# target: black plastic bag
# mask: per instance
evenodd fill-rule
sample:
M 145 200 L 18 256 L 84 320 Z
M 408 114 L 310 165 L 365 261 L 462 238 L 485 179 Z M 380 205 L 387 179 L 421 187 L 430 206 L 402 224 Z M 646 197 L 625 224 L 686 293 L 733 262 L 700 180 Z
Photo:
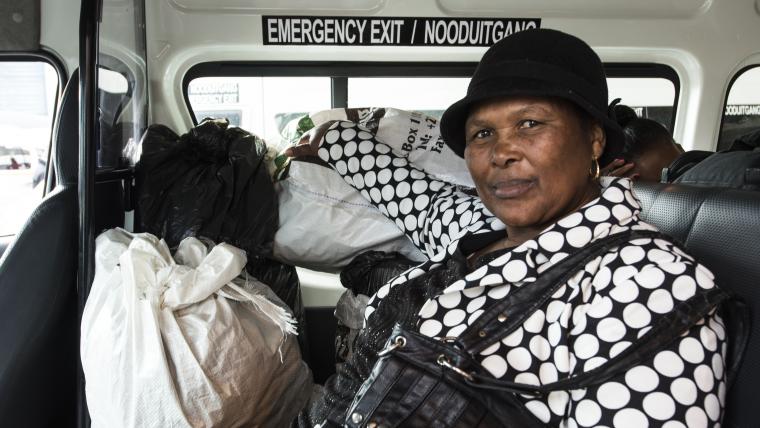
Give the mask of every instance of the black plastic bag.
M 396 252 L 388 253 L 377 251 L 369 251 L 358 256 L 340 273 L 341 284 L 348 289 L 340 299 L 336 307 L 335 315 L 338 320 L 336 328 L 335 345 L 336 353 L 335 357 L 337 365 L 347 361 L 353 353 L 356 340 L 368 299 L 372 295 L 387 282 L 399 274 L 419 264 L 410 260 Z
M 142 143 L 142 154 L 136 168 L 138 216 L 142 230 L 163 238 L 171 248 L 175 246 L 183 239 L 190 236 L 205 237 L 217 242 L 226 242 L 245 250 L 251 262 L 270 253 L 270 246 L 278 224 L 276 194 L 264 163 L 266 146 L 262 140 L 239 128 L 229 127 L 227 120 L 207 120 L 181 137 L 163 125 L 154 125 L 148 128 Z
M 350 264 L 340 272 L 340 280 L 343 286 L 353 291 L 355 295 L 363 294 L 367 296 L 371 296 L 376 293 L 378 289 L 391 279 L 401 273 L 421 263 L 412 261 L 397 252 L 389 253 L 377 251 L 369 251 L 361 254 L 352 260 Z

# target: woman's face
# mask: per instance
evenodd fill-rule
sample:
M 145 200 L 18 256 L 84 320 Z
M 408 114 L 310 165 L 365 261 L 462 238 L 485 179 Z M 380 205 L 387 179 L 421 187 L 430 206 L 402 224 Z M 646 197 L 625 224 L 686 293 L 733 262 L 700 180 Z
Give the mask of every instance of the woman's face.
M 580 115 L 570 103 L 560 99 L 532 97 L 508 97 L 484 101 L 472 108 L 465 124 L 465 160 L 480 197 L 487 208 L 507 226 L 526 228 L 546 227 L 590 200 L 598 194 L 598 185 L 592 181 L 589 172 L 593 158 L 598 158 L 604 149 L 604 133 L 599 125 L 584 125 Z
M 659 182 L 661 178 L 662 169 L 667 167 L 682 153 L 676 145 L 670 141 L 661 141 L 657 144 L 653 144 L 649 149 L 633 160 L 635 166 L 628 172 L 627 176 L 641 181 L 652 182 Z

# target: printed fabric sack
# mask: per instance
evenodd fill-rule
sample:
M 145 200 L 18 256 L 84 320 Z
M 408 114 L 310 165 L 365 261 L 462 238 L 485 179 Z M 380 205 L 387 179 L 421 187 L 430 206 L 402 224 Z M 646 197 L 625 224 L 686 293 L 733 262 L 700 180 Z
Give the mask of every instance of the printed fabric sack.
M 347 266 L 356 255 L 368 251 L 397 252 L 415 262 L 424 262 L 426 257 L 403 233 L 396 224 L 383 215 L 355 189 L 348 184 L 331 168 L 318 162 L 291 161 L 281 156 L 275 160 L 275 186 L 279 202 L 279 227 L 274 239 L 274 254 L 279 260 L 321 271 L 336 272 Z M 297 119 L 288 124 L 282 133 L 285 145 L 296 144 L 304 133 L 325 122 L 333 120 L 348 120 L 365 126 L 381 142 L 389 145 L 395 155 L 406 158 L 415 166 L 441 180 L 469 187 L 474 187 L 463 159 L 454 154 L 441 140 L 438 119 L 420 113 L 391 108 L 351 108 L 320 111 Z
M 86 380 L 86 395 L 93 427 L 286 427 L 309 398 L 312 387 L 311 373 L 301 358 L 296 340 L 294 323 L 284 304 L 263 284 L 251 278 L 239 277 L 246 263 L 245 252 L 227 244 L 219 244 L 209 250 L 196 238 L 183 239 L 173 259 L 165 242 L 149 234 L 131 234 L 118 228 L 103 233 L 96 239 L 96 275 L 82 318 L 81 358 Z
M 328 121 L 339 120 L 347 120 L 362 125 L 375 135 L 377 140 L 389 146 L 395 155 L 406 159 L 415 166 L 438 179 L 446 182 L 468 187 L 475 187 L 465 163 L 464 159 L 455 154 L 444 142 L 440 134 L 439 119 L 420 112 L 403 110 L 389 107 L 369 107 L 367 108 L 343 108 L 319 111 L 297 119 L 288 124 L 283 132 L 283 139 L 289 144 L 295 144 L 305 132 Z

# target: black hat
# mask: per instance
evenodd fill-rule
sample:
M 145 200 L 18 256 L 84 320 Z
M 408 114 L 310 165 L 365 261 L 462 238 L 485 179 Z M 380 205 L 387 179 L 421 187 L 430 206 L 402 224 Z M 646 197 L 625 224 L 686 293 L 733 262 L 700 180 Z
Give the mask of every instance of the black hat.
M 441 133 L 446 143 L 454 152 L 463 157 L 465 146 L 464 125 L 472 105 L 480 101 L 498 97 L 514 95 L 559 97 L 571 101 L 603 124 L 606 135 L 606 147 L 599 161 L 601 165 L 606 165 L 621 151 L 624 139 L 620 126 L 616 123 L 613 110 L 608 105 L 608 90 L 602 62 L 590 46 L 575 36 L 551 29 L 533 29 L 519 32 L 501 40 L 489 48 L 483 56 L 472 77 L 465 97 L 451 105 L 444 113 L 441 119 Z

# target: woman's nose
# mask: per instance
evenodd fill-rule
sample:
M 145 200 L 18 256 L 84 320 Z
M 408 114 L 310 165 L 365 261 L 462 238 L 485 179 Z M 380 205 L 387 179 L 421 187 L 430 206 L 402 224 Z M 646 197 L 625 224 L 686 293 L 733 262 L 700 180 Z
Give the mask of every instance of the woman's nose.
M 508 134 L 500 134 L 493 147 L 492 152 L 492 161 L 495 166 L 506 167 L 518 161 L 523 156 L 519 150 L 515 137 Z

